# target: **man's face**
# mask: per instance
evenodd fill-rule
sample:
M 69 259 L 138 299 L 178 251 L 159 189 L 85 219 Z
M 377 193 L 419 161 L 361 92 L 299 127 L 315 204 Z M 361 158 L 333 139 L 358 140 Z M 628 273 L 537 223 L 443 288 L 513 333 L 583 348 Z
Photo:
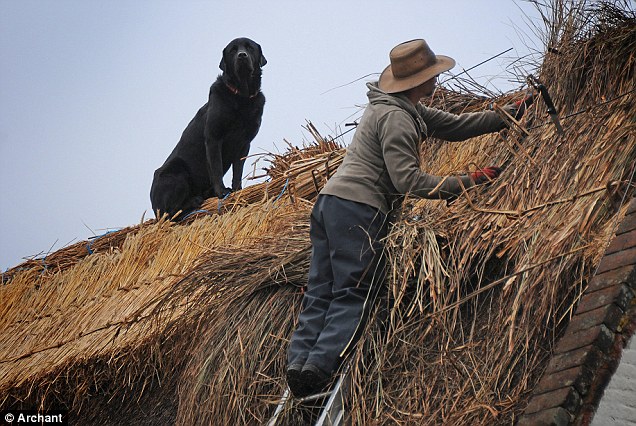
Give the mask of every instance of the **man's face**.
M 432 96 L 435 90 L 438 75 L 433 77 L 421 85 L 422 90 L 421 95 L 422 93 L 422 97 L 428 97 Z

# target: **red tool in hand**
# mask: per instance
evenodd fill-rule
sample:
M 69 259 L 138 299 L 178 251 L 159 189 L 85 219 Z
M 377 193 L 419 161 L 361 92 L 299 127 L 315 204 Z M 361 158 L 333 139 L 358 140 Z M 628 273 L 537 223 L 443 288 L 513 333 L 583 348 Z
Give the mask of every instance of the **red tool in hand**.
M 490 166 L 471 173 L 470 174 L 471 179 L 478 185 L 495 179 L 501 174 L 502 170 L 501 168 L 494 166 Z

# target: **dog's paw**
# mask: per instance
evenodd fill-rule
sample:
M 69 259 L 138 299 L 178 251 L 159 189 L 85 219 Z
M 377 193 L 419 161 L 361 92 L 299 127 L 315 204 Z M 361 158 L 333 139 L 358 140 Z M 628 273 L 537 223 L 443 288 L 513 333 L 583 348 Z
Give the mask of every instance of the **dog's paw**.
M 220 198 L 224 198 L 232 192 L 232 190 L 231 189 L 226 187 L 222 187 L 220 192 L 218 196 Z

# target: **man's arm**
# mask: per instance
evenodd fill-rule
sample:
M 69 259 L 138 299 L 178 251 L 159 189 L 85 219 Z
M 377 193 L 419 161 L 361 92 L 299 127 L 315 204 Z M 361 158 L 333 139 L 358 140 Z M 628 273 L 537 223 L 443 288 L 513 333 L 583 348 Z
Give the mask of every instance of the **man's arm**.
M 487 111 L 471 113 L 466 113 L 458 115 L 446 112 L 435 108 L 430 108 L 418 103 L 417 109 L 427 125 L 428 132 L 427 136 L 449 141 L 462 141 L 477 136 L 498 131 L 508 126 L 495 111 Z
M 447 199 L 462 193 L 462 187 L 468 188 L 474 185 L 469 176 L 452 176 L 444 178 L 426 173 L 420 170 L 418 151 L 418 134 L 412 119 L 406 112 L 392 111 L 378 121 L 378 128 L 385 163 L 392 182 L 397 191 L 402 194 L 409 193 L 423 198 L 438 199 Z

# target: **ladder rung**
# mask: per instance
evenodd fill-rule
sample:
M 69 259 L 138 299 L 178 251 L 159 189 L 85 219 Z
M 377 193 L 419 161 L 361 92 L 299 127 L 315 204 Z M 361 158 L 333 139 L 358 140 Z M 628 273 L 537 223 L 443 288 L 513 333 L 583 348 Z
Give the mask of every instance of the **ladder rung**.
M 328 391 L 320 393 L 301 398 L 297 400 L 299 403 L 303 403 L 310 402 L 332 395 L 332 391 Z

